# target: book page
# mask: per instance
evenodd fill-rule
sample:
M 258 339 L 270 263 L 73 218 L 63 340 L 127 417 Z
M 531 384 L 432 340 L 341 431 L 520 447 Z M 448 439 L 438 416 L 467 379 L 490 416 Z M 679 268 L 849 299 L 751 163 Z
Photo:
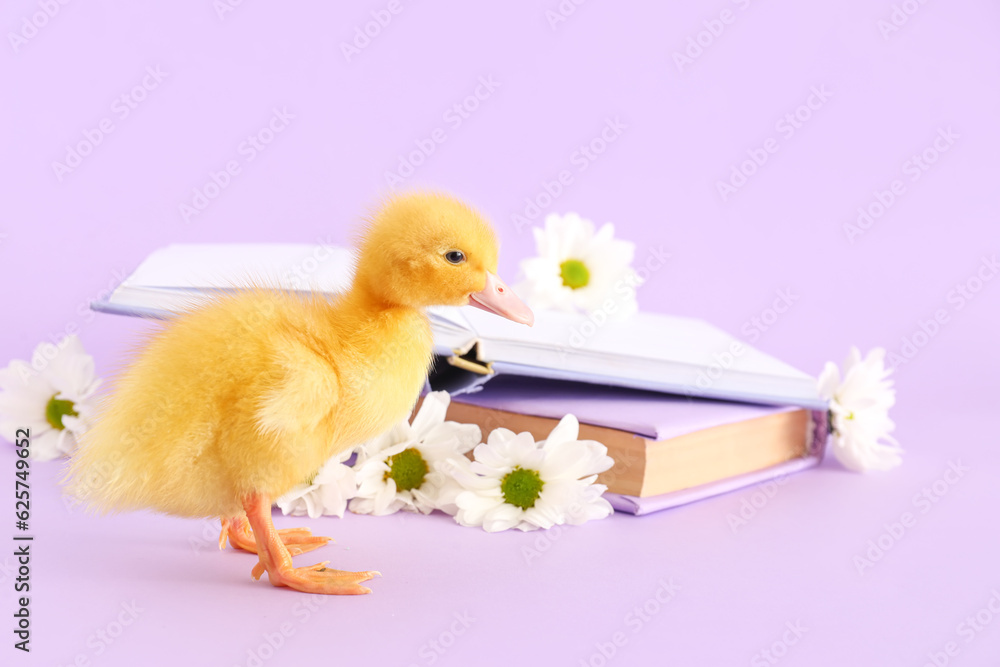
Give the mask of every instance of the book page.
M 246 286 L 251 283 L 262 286 L 286 289 L 337 292 L 348 288 L 353 273 L 354 253 L 348 249 L 336 246 L 319 246 L 307 244 L 176 244 L 156 251 L 130 276 L 122 283 L 125 288 L 209 289 Z
M 483 342 L 483 353 L 490 360 L 536 366 L 539 349 L 560 350 L 568 368 L 572 367 L 573 357 L 586 356 L 608 359 L 624 358 L 680 364 L 706 368 L 714 364 L 736 372 L 797 378 L 811 378 L 804 373 L 751 347 L 712 325 L 697 319 L 641 312 L 623 322 L 608 322 L 598 327 L 583 314 L 549 311 L 537 312 L 535 327 L 528 328 L 481 311 L 472 311 L 465 316 Z M 490 351 L 498 353 L 496 357 L 490 357 Z

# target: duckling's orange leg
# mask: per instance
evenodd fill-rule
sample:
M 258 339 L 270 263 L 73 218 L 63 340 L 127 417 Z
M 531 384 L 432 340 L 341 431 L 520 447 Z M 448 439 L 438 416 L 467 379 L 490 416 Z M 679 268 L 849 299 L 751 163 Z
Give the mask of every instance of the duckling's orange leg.
M 303 592 L 321 594 L 364 594 L 372 591 L 359 583 L 381 574 L 375 571 L 349 572 L 325 568 L 328 561 L 304 568 L 292 568 L 291 554 L 274 527 L 271 517 L 271 501 L 255 494 L 244 500 L 244 506 L 249 524 L 254 533 L 259 559 L 258 564 L 252 569 L 252 576 L 256 581 L 266 571 L 272 585 L 288 587 Z
M 219 539 L 219 549 L 225 549 L 227 539 L 234 548 L 258 554 L 257 544 L 246 516 L 231 517 L 222 519 L 222 528 Z M 308 528 L 277 529 L 280 540 L 286 545 L 293 556 L 313 550 L 323 546 L 329 542 L 332 538 L 321 536 L 313 536 Z

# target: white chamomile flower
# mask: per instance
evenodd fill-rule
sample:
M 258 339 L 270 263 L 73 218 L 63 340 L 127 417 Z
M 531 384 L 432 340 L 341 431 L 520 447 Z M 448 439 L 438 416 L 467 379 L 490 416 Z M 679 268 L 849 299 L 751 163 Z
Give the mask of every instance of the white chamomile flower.
M 310 482 L 298 485 L 274 501 L 284 515 L 302 516 L 307 515 L 311 518 L 317 518 L 325 515 L 343 517 L 349 500 L 354 497 L 357 491 L 356 471 L 345 463 L 354 452 L 349 450 L 333 457 L 324 464 Z
M 855 471 L 892 468 L 901 464 L 901 450 L 897 441 L 889 434 L 895 427 L 887 413 L 895 402 L 895 391 L 888 377 L 893 369 L 884 367 L 885 349 L 875 348 L 863 360 L 858 349 L 852 346 L 844 365 L 843 380 L 837 367 L 832 361 L 827 363 L 818 380 L 820 393 L 830 404 L 833 433 L 833 453 L 844 466 Z
M 515 434 L 508 429 L 496 429 L 490 435 L 487 443 L 478 445 L 474 451 L 475 461 L 467 465 L 454 460 L 456 477 L 466 489 L 455 498 L 458 509 L 454 519 L 463 526 L 481 526 L 489 533 L 515 528 L 525 531 L 565 524 L 582 524 L 589 520 L 604 518 L 612 513 L 612 507 L 602 496 L 607 487 L 595 483 L 598 474 L 611 468 L 613 461 L 607 454 L 607 448 L 598 442 L 578 440 L 579 424 L 574 415 L 566 415 L 545 440 L 536 444 L 530 433 Z
M 94 416 L 94 395 L 101 381 L 95 375 L 93 358 L 85 352 L 78 336 L 72 335 L 66 337 L 60 344 L 42 343 L 35 348 L 31 364 L 21 360 L 12 360 L 6 368 L 0 370 L 0 434 L 7 438 L 13 438 L 17 429 L 30 428 L 30 455 L 33 460 L 48 461 L 76 450 L 78 439 L 87 429 Z
M 533 227 L 538 256 L 522 260 L 520 267 L 526 280 L 515 288 L 519 294 L 523 294 L 529 306 L 544 309 L 593 311 L 604 307 L 607 300 L 612 299 L 615 305 L 610 315 L 618 318 L 627 317 L 638 310 L 634 291 L 641 281 L 630 265 L 634 257 L 635 247 L 633 243 L 614 238 L 614 226 L 610 223 L 603 224 L 595 233 L 594 224 L 574 213 L 569 213 L 561 217 L 555 214 L 547 215 L 543 228 Z
M 456 510 L 452 502 L 458 492 L 457 483 L 451 473 L 452 467 L 447 460 L 460 458 L 480 442 L 481 432 L 477 425 L 444 421 L 450 398 L 447 392 L 432 392 L 426 396 L 411 425 L 404 420 L 384 434 L 364 445 L 355 466 L 359 486 L 356 497 L 349 504 L 353 513 L 384 515 L 403 510 L 427 514 L 436 508 L 451 514 Z

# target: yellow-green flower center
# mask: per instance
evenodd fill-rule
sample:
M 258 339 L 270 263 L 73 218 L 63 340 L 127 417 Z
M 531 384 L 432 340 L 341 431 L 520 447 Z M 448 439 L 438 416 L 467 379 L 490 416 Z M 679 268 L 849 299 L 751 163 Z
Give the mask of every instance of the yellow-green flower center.
M 58 399 L 53 395 L 48 402 L 45 409 L 46 420 L 54 429 L 63 430 L 65 427 L 62 420 L 64 416 L 68 415 L 76 418 L 78 415 L 74 408 L 74 403 L 68 400 Z
M 389 469 L 384 476 L 384 480 L 391 478 L 395 481 L 397 491 L 407 491 L 422 486 L 429 469 L 425 460 L 416 448 L 411 447 L 388 458 L 387 462 Z
M 564 285 L 572 289 L 576 289 L 584 287 L 589 284 L 590 274 L 586 265 L 579 260 L 573 259 L 568 259 L 561 263 L 560 268 L 560 274 Z
M 501 480 L 501 489 L 505 502 L 523 509 L 528 509 L 534 506 L 544 485 L 537 471 L 529 469 L 522 469 L 518 465 Z

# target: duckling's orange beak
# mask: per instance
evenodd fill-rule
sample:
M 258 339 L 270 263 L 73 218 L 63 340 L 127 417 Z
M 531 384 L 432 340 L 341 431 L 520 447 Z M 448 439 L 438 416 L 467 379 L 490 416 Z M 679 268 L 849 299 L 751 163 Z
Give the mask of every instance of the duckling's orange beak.
M 470 295 L 469 305 L 485 310 L 516 322 L 532 326 L 534 322 L 534 316 L 532 310 L 497 276 L 491 272 L 487 272 L 486 287 L 481 291 Z

